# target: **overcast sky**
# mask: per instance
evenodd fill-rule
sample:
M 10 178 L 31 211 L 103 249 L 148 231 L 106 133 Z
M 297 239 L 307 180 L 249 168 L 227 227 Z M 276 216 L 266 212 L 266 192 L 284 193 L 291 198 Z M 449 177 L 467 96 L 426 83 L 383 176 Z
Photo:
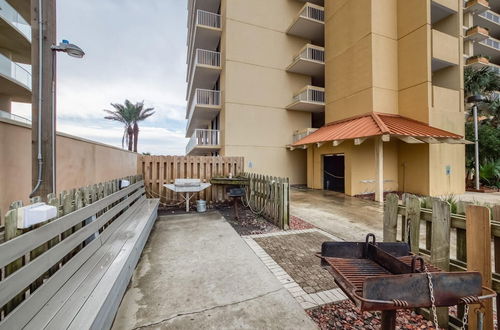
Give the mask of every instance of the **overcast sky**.
M 186 0 L 93 0 L 77 1 L 59 0 L 57 5 L 58 15 L 58 40 L 65 39 L 80 46 L 87 53 L 83 59 L 75 59 L 62 54 L 58 54 L 58 89 L 57 106 L 59 131 L 121 147 L 123 128 L 119 123 L 105 120 L 103 109 L 112 109 L 110 103 L 122 103 L 127 98 L 134 102 L 145 100 L 146 106 L 155 108 L 156 114 L 142 123 L 139 138 L 139 152 L 149 152 L 153 154 L 183 155 L 187 141 L 184 137 L 185 132 L 186 54 Z M 31 111 L 29 106 L 15 105 L 12 112 L 29 116 Z

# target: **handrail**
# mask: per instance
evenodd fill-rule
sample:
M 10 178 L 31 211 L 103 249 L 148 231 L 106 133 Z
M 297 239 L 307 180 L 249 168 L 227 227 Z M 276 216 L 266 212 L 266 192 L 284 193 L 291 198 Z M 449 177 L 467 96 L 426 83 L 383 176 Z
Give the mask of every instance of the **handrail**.
M 27 70 L 4 55 L 0 53 L 0 74 L 7 76 L 12 79 L 25 86 L 30 90 L 32 89 L 31 73 Z
M 324 22 L 324 7 L 319 6 L 308 3 L 306 3 L 301 10 L 299 16 L 302 17 L 322 22 Z
M 198 9 L 197 12 L 197 19 L 196 21 L 197 25 L 209 26 L 210 27 L 217 28 L 221 28 L 221 16 L 218 14 Z
M 298 55 L 294 57 L 294 62 L 295 62 L 301 59 L 309 60 L 324 63 L 325 56 L 325 52 L 323 47 L 317 46 L 310 44 L 306 44 L 300 51 Z
M 31 27 L 29 24 L 6 0 L 0 0 L 0 16 L 9 23 L 13 26 L 29 40 L 31 41 Z
M 212 90 L 202 89 L 197 88 L 195 91 L 195 94 L 190 107 L 187 116 L 189 118 L 188 125 L 194 111 L 194 107 L 199 105 L 214 106 L 221 106 L 221 100 L 220 91 L 216 90 Z
M 19 122 L 29 125 L 31 125 L 32 121 L 27 118 L 10 113 L 2 110 L 0 110 L 0 118 L 3 118 Z
M 220 130 L 204 129 L 195 129 L 193 134 L 190 139 L 186 147 L 186 154 L 188 154 L 197 146 L 218 146 L 219 144 Z
M 497 50 L 500 50 L 500 40 L 494 38 L 490 36 L 490 37 L 482 41 L 479 42 L 482 44 L 488 46 Z
M 500 15 L 490 10 L 487 10 L 487 11 L 479 13 L 478 15 L 487 19 L 498 24 L 500 24 Z
M 298 102 L 305 102 L 324 103 L 325 101 L 325 93 L 324 88 L 312 86 L 307 86 L 292 98 L 295 100 L 293 101 Z

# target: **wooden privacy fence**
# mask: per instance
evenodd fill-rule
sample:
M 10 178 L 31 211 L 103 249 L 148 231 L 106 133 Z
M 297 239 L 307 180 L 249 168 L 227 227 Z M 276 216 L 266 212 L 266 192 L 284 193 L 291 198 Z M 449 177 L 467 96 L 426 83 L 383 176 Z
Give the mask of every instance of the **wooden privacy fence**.
M 469 202 L 459 202 L 457 206 L 457 214 L 451 213 L 451 208 L 448 202 L 435 198 L 427 198 L 422 201 L 418 197 L 405 194 L 401 204 L 396 194 L 389 194 L 384 205 L 384 240 L 389 242 L 398 240 L 409 242 L 412 252 L 423 255 L 429 261 L 443 270 L 456 271 L 472 270 L 481 272 L 483 276 L 483 285 L 490 287 L 498 293 L 500 292 L 500 205 L 489 208 L 484 206 L 476 206 Z M 462 325 L 461 318 L 463 314 L 463 308 L 459 307 L 458 318 L 448 314 L 447 308 L 437 309 L 441 325 L 449 322 L 450 329 L 458 328 Z M 493 311 L 491 302 L 486 302 L 485 307 L 484 324 L 486 329 L 493 329 Z M 476 320 L 475 308 L 471 308 L 469 315 L 469 329 L 476 329 L 473 325 Z M 497 313 L 500 313 L 500 299 L 496 299 Z
M 2 321 L 21 303 L 36 292 L 41 291 L 41 286 L 56 273 L 58 277 L 67 272 L 63 266 L 72 260 L 88 243 L 95 232 L 101 233 L 121 215 L 127 212 L 128 207 L 144 194 L 142 187 L 141 175 L 125 177 L 130 183 L 130 188 L 120 190 L 119 179 L 62 192 L 58 195 L 50 194 L 47 197 L 48 204 L 57 207 L 58 212 L 56 217 L 47 222 L 22 230 L 17 228 L 18 209 L 24 205 L 21 201 L 13 202 L 5 217 L 5 228 L 0 261 L 0 330 L 3 326 Z M 72 220 L 71 215 L 82 212 L 82 220 Z M 43 200 L 39 197 L 33 197 L 30 203 L 37 203 Z M 80 236 L 80 240 L 75 244 L 76 236 Z M 52 287 L 55 280 L 52 280 L 52 284 L 46 287 Z M 141 188 L 143 192 L 132 189 Z M 92 210 L 85 208 L 91 205 Z M 94 216 L 97 220 L 91 220 Z
M 217 157 L 195 156 L 142 156 L 139 160 L 138 165 L 139 167 L 138 172 L 143 174 L 146 189 L 149 197 L 160 198 L 161 202 L 165 204 L 174 204 L 182 201 L 181 195 L 165 188 L 163 185 L 173 183 L 176 178 L 195 178 L 210 183 L 210 179 L 216 177 L 227 177 L 230 173 L 234 176 L 244 173 L 244 161 L 243 157 Z M 223 202 L 229 200 L 224 187 L 220 185 L 213 185 L 193 198 L 205 200 L 209 203 Z
M 289 211 L 290 204 L 289 200 L 290 196 L 289 179 L 250 173 L 245 173 L 245 177 L 249 178 L 249 184 L 246 191 L 246 195 L 243 201 L 245 206 L 247 206 L 256 213 L 260 214 L 281 229 L 289 229 L 290 209 Z

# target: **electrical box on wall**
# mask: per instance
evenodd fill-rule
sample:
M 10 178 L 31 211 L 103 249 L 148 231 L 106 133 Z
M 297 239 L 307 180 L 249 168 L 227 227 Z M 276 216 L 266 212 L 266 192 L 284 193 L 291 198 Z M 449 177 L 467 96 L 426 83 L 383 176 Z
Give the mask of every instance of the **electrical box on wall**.
M 55 206 L 51 206 L 44 203 L 36 203 L 18 209 L 17 226 L 20 229 L 25 229 L 30 227 L 34 225 L 42 223 L 56 217 L 57 215 L 57 209 Z

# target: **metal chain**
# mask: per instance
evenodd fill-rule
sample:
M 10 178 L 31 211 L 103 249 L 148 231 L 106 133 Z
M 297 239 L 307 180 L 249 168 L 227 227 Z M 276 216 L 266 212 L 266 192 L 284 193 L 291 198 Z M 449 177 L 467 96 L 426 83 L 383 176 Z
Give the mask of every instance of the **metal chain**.
M 464 330 L 466 329 L 466 326 L 468 322 L 469 305 L 467 304 L 465 304 L 464 309 L 464 313 L 462 321 L 462 325 L 461 329 Z
M 435 304 L 434 290 L 432 280 L 432 276 L 428 269 L 426 265 L 425 264 L 424 269 L 424 270 L 427 276 L 428 280 L 429 293 L 431 302 L 431 310 L 432 308 L 433 319 L 434 325 L 436 329 L 440 329 L 438 320 L 437 315 L 437 310 Z

